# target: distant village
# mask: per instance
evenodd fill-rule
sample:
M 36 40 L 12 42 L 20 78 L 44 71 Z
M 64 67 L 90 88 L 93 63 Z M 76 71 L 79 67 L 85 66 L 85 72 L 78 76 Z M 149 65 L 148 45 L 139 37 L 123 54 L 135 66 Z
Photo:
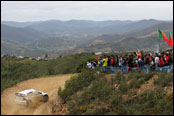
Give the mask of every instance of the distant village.
M 48 56 L 42 57 L 33 57 L 29 56 L 31 57 L 27 56 L 18 56 L 5 54 L 3 54 L 2 53 L 1 58 L 4 57 L 16 58 L 23 59 L 27 59 L 41 61 L 48 61 L 49 60 Z
M 27 59 L 39 61 L 47 61 L 52 59 L 56 59 L 57 57 L 54 56 L 55 57 L 51 56 L 48 56 L 48 54 L 45 54 L 45 56 L 39 57 L 25 56 L 18 56 L 6 54 L 1 54 L 1 58 L 4 57 L 16 58 L 23 59 Z M 125 53 L 136 52 L 133 50 L 131 51 L 123 51 L 125 52 L 121 51 L 107 52 L 94 52 L 96 53 L 92 52 L 90 52 L 97 56 L 103 54 L 117 53 L 122 54 L 120 53 Z M 160 51 L 155 51 L 151 52 L 153 51 L 150 49 L 144 49 L 141 51 L 147 52 L 147 51 L 149 52 L 156 53 Z M 168 51 L 173 51 L 173 48 L 167 48 Z M 58 57 L 63 58 L 65 56 L 58 56 Z M 79 54 L 81 53 L 80 51 Z

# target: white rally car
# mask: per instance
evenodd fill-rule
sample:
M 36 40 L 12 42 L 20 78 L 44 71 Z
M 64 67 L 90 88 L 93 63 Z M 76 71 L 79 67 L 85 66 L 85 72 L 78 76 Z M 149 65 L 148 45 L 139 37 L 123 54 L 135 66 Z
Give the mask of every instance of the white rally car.
M 32 89 L 28 89 L 30 90 L 26 90 L 16 93 L 15 94 L 15 101 L 17 102 L 25 105 L 28 106 L 32 104 L 32 102 L 36 103 L 37 102 L 47 102 L 49 98 L 47 93 L 46 93 Z

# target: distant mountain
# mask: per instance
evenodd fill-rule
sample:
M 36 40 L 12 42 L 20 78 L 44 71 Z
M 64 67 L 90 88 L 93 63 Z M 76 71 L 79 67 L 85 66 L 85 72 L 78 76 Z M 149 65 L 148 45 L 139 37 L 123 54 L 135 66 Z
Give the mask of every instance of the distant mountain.
M 165 22 L 163 23 L 155 24 L 155 25 L 145 28 L 137 30 L 127 32 L 127 33 L 120 35 L 117 34 L 113 35 L 109 34 L 108 36 L 107 34 L 96 37 L 89 41 L 85 44 L 78 46 L 77 47 L 76 51 L 82 50 L 86 52 L 88 51 L 92 51 L 96 52 L 103 51 L 111 52 L 116 51 L 125 51 L 141 49 L 153 49 L 153 50 L 157 49 L 158 45 L 158 41 L 162 44 L 161 47 L 162 49 L 171 48 L 171 47 L 167 45 L 167 43 L 160 39 L 160 41 L 158 35 L 157 28 L 159 28 L 166 33 L 167 37 L 168 35 L 169 29 L 173 31 L 173 22 Z
M 37 30 L 52 33 L 60 32 L 79 33 L 87 33 L 100 34 L 104 34 L 113 33 L 122 34 L 125 32 L 131 31 L 133 30 L 142 29 L 156 24 L 164 22 L 165 21 L 153 20 L 155 19 L 151 19 L 149 20 L 131 21 L 127 20 L 129 21 L 110 20 L 106 21 L 98 21 L 80 20 L 75 20 L 65 21 L 53 20 L 45 21 L 41 23 L 35 24 L 29 26 L 27 27 L 33 28 Z
M 33 22 L 25 22 L 21 23 L 17 22 L 1 22 L 1 53 L 11 53 L 37 55 L 44 54 L 48 52 L 56 54 L 65 54 L 63 53 L 69 54 L 79 52 L 84 52 L 111 51 L 109 52 L 117 51 L 134 50 L 138 49 L 155 48 L 158 44 L 156 41 L 158 37 L 157 32 L 157 28 L 159 28 L 165 32 L 168 36 L 169 29 L 173 29 L 173 21 L 163 21 L 151 19 L 149 20 L 145 20 L 131 21 L 127 20 L 123 21 L 117 20 L 97 21 L 85 20 L 71 20 L 67 21 L 53 20 Z M 162 40 L 161 44 L 165 45 Z
M 25 27 L 31 25 L 37 24 L 43 22 L 41 21 L 27 22 L 22 22 L 8 21 L 1 21 L 1 24 L 3 24 L 14 27 Z
M 14 43 L 17 44 L 17 43 L 20 44 L 24 44 L 37 40 L 41 39 L 47 36 L 47 34 L 40 32 L 31 28 L 18 28 L 9 26 L 2 24 L 1 25 L 1 40 Z
M 57 33 L 59 34 L 63 32 L 65 33 L 82 34 L 82 33 L 89 34 L 124 34 L 122 33 L 138 30 L 152 26 L 156 24 L 162 23 L 167 21 L 153 20 L 155 19 L 150 19 L 148 20 L 140 20 L 136 21 L 124 20 L 125 21 L 117 20 L 112 20 L 100 21 L 82 20 L 71 20 L 67 21 L 53 20 L 44 21 L 28 22 L 18 22 L 6 21 L 2 21 L 1 24 L 5 24 L 9 26 L 18 27 L 27 27 L 32 28 L 39 31 L 43 31 L 45 33 L 49 33 L 53 34 Z
M 132 21 L 128 23 L 121 22 L 123 23 L 119 24 L 115 24 L 108 26 L 103 27 L 103 30 L 108 33 L 113 34 L 125 34 L 125 33 L 137 30 L 145 29 L 145 28 L 161 23 L 166 21 L 155 20 L 153 19 L 149 19 L 151 20 L 146 20 Z
M 169 30 L 173 30 L 173 21 L 169 21 L 171 22 L 164 22 L 153 25 L 147 28 L 141 29 L 142 30 L 138 29 L 135 30 L 131 31 L 130 30 L 127 34 L 126 32 L 125 35 L 130 36 L 130 35 L 133 36 L 140 36 L 147 35 L 158 30 L 158 28 L 159 28 L 164 31 Z

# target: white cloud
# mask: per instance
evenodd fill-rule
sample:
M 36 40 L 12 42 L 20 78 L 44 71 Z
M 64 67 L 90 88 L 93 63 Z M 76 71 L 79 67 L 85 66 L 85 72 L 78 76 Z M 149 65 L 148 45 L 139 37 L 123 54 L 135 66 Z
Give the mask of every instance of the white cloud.
M 65 20 L 78 19 L 95 20 L 132 20 L 147 19 L 152 18 L 162 20 L 173 20 L 173 1 L 5 1 L 1 2 L 1 14 L 2 20 L 19 21 L 27 21 L 48 20 L 54 19 Z

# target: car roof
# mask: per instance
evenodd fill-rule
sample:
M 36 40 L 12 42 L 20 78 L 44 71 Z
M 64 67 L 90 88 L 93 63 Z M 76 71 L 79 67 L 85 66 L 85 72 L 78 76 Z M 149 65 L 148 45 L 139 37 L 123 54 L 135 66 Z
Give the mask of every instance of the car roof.
M 18 93 L 23 94 L 33 93 L 33 92 L 37 90 L 31 89 L 27 89 L 29 90 L 25 90 Z

